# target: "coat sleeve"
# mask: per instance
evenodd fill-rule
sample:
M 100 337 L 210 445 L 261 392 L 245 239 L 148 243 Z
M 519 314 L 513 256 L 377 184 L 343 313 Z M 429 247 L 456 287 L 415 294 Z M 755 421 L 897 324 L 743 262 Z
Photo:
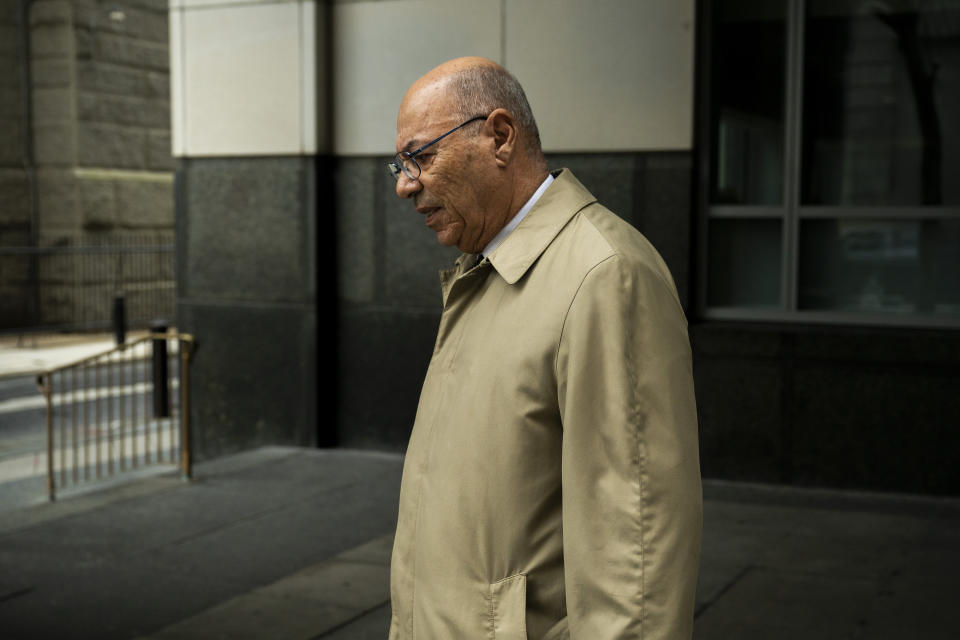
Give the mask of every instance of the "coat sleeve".
M 558 398 L 563 428 L 562 480 L 565 583 L 569 633 L 574 640 L 691 638 L 693 607 L 699 561 L 702 510 L 696 416 L 690 348 L 684 315 L 669 275 L 643 264 L 628 264 L 615 254 L 593 268 L 581 283 L 565 319 L 557 357 Z

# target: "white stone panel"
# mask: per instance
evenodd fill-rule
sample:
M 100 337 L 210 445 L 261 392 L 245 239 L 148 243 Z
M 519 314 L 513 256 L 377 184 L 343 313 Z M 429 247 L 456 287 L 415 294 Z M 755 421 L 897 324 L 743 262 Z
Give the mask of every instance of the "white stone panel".
M 343 155 L 378 154 L 394 154 L 397 109 L 406 89 L 422 74 L 444 61 L 460 56 L 477 55 L 499 60 L 501 53 L 501 0 L 392 0 L 336 3 L 333 7 L 333 107 L 334 153 Z
M 171 70 L 173 86 L 173 146 L 175 155 L 200 156 L 219 156 L 284 155 L 316 152 L 316 52 L 315 9 L 313 0 L 294 2 L 218 3 L 181 3 L 187 5 L 171 12 L 171 37 L 179 39 L 177 64 Z
M 214 7 L 228 5 L 249 5 L 258 4 L 262 5 L 267 4 L 276 4 L 282 2 L 296 2 L 299 0 L 169 0 L 169 6 L 171 9 L 178 8 L 193 8 Z
M 316 5 L 314 1 L 301 2 L 299 23 L 300 33 L 300 65 L 301 151 L 305 153 L 314 153 L 327 150 L 327 140 L 318 138 L 318 131 L 326 132 L 326 127 L 318 127 L 318 123 L 326 123 L 327 114 L 320 107 L 323 101 L 318 100 L 318 69 L 325 69 L 327 61 L 320 57 L 319 39 L 323 37 L 325 25 L 318 22 Z
M 689 0 L 506 0 L 505 33 L 505 64 L 524 86 L 538 122 L 545 150 L 551 151 L 686 150 L 692 146 L 693 107 L 694 3 Z

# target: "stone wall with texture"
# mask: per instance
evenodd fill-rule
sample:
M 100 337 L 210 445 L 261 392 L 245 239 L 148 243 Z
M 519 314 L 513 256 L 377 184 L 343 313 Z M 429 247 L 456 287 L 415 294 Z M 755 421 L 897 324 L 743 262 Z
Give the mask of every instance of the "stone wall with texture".
M 173 240 L 173 163 L 170 151 L 169 38 L 166 0 L 36 0 L 29 3 L 28 28 L 30 59 L 30 144 L 35 168 L 36 202 L 34 241 L 41 247 L 116 244 L 166 244 Z M 174 282 L 168 262 L 158 261 L 156 269 L 103 269 L 79 253 L 67 268 L 38 265 L 40 313 L 36 321 L 45 324 L 76 324 L 89 315 L 89 305 L 95 305 L 94 316 L 109 319 L 109 297 L 100 291 L 119 289 L 128 290 L 128 304 L 141 306 L 141 300 L 172 297 Z M 137 316 L 137 309 L 131 309 L 127 316 Z
M 170 108 L 167 11 L 165 2 L 149 0 L 125 0 L 117 2 L 40 0 L 31 5 L 31 52 L 33 65 L 34 145 L 41 190 L 41 230 L 44 237 L 82 232 L 173 228 L 172 174 L 173 164 L 170 152 Z
M 956 473 L 955 453 L 960 447 L 960 393 L 960 336 L 956 331 L 828 326 L 758 326 L 741 323 L 702 323 L 691 327 L 700 427 L 701 466 L 704 476 L 761 482 L 948 495 L 960 495 L 960 474 Z
M 28 130 L 29 124 L 28 57 L 26 36 L 26 3 L 21 0 L 0 0 L 0 248 L 28 245 L 31 235 L 31 173 Z M 20 257 L 0 254 L 0 325 L 21 324 L 26 321 L 31 300 L 26 284 L 30 276 L 30 263 Z
M 330 176 L 314 157 L 262 157 L 254 158 L 181 158 L 177 175 L 177 326 L 198 339 L 191 369 L 193 454 L 198 461 L 271 444 L 305 446 L 334 443 L 334 415 L 337 381 L 325 375 L 317 385 L 318 357 L 326 371 L 335 360 L 336 329 L 330 260 L 334 254 L 331 211 L 318 211 L 316 175 Z

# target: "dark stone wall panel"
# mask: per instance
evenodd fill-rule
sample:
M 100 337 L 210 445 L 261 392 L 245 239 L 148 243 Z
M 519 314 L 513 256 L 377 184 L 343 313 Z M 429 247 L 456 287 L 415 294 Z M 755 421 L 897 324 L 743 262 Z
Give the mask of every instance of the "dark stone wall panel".
M 684 308 L 689 308 L 689 282 L 691 239 L 691 182 L 692 160 L 690 154 L 685 152 L 642 153 L 548 154 L 548 164 L 552 170 L 566 166 L 595 195 L 600 203 L 635 226 L 653 243 L 671 270 Z
M 798 366 L 795 390 L 794 460 L 795 482 L 821 486 L 840 486 L 939 494 L 960 492 L 960 473 L 957 469 L 956 452 L 960 450 L 960 432 L 957 428 L 960 415 L 960 376 L 955 373 L 943 375 L 925 367 L 880 367 L 849 362 L 842 364 L 815 363 Z
M 783 380 L 778 362 L 769 360 L 724 359 L 698 361 L 694 368 L 698 414 L 700 430 L 701 472 L 706 477 L 718 477 L 741 480 L 776 482 L 783 480 L 781 465 L 784 443 L 779 426 L 781 421 Z
M 643 158 L 642 154 L 622 153 L 596 154 L 548 154 L 547 158 L 549 169 L 569 168 L 573 173 L 597 198 L 599 202 L 618 215 L 638 227 L 637 212 L 637 189 L 641 187 L 643 182 Z
M 340 313 L 339 376 L 340 397 L 338 422 L 341 426 L 340 445 L 347 446 L 401 451 L 405 449 L 415 416 L 419 395 L 433 349 L 440 316 L 439 304 L 436 311 L 404 312 L 381 309 L 342 309 Z
M 192 377 L 195 452 L 199 460 L 267 444 L 313 445 L 335 443 L 335 427 L 336 385 L 317 386 L 318 347 L 324 349 L 327 379 L 333 368 L 336 322 L 323 322 L 323 346 L 318 345 L 316 285 L 316 194 L 314 186 L 316 158 L 215 158 L 180 160 L 176 177 L 178 300 L 178 327 L 195 335 L 198 345 Z M 324 291 L 332 305 L 333 276 Z M 317 405 L 327 408 L 318 421 Z
M 186 283 L 180 295 L 186 298 L 207 298 L 269 302 L 296 302 L 315 299 L 313 257 L 315 250 L 315 239 L 312 232 L 314 204 L 306 200 L 313 172 L 313 160 L 308 158 L 239 158 L 235 159 L 194 159 L 186 162 L 186 169 L 178 174 L 178 181 L 183 182 L 186 219 L 185 237 L 180 238 L 185 255 Z
M 692 324 L 689 331 L 695 359 L 714 358 L 742 359 L 769 358 L 778 357 L 782 354 L 783 342 L 781 330 L 771 327 L 741 327 L 710 324 Z
M 881 364 L 886 363 L 898 366 L 914 364 L 924 366 L 955 366 L 960 360 L 960 343 L 955 332 L 922 330 L 892 330 L 837 327 L 830 330 L 813 330 L 797 334 L 797 357 L 843 362 L 850 361 Z
M 377 196 L 375 192 L 377 165 L 373 158 L 338 158 L 334 170 L 334 204 L 336 227 L 337 287 L 339 300 L 349 303 L 373 302 L 376 295 L 377 274 L 383 269 L 378 262 L 381 251 L 379 252 Z
M 181 302 L 178 306 L 178 324 L 181 330 L 193 334 L 198 342 L 191 366 L 192 419 L 192 440 L 194 459 L 199 461 L 269 444 L 312 446 L 318 441 L 316 405 L 322 401 L 328 407 L 333 398 L 319 393 L 315 383 L 316 349 L 316 313 L 312 308 L 296 307 L 217 306 Z
M 691 327 L 700 427 L 702 469 L 704 476 L 820 486 L 960 495 L 960 473 L 956 472 L 955 452 L 960 449 L 960 432 L 957 428 L 960 411 L 960 335 L 955 332 L 843 327 L 764 326 L 707 324 Z

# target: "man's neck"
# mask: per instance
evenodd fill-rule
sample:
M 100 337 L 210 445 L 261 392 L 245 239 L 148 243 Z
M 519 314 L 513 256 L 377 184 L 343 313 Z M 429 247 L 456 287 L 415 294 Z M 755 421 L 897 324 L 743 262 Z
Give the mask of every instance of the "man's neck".
M 511 220 L 534 194 L 550 173 L 545 169 L 543 171 L 529 174 L 524 180 L 520 181 L 514 191 L 516 195 L 511 205 L 511 211 L 506 222 Z
M 543 193 L 552 181 L 552 179 L 547 172 L 543 178 L 526 198 L 517 210 L 485 245 L 481 251 L 482 255 L 486 256 L 491 254 L 520 223 L 525 216 L 535 204 L 537 199 L 543 195 Z

